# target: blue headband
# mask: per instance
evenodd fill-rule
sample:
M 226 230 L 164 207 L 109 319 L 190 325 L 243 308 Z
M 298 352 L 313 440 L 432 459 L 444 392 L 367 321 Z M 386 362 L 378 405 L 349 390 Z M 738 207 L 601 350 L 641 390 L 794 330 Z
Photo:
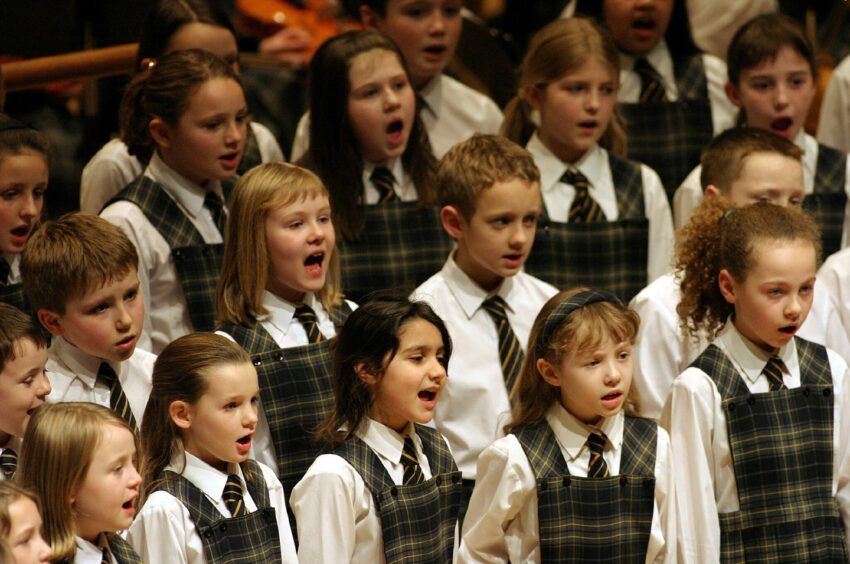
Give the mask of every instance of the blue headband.
M 593 303 L 602 302 L 611 302 L 621 306 L 623 305 L 620 299 L 610 292 L 603 290 L 589 290 L 580 292 L 561 302 L 557 306 L 548 316 L 536 344 L 536 352 L 538 357 L 543 357 L 545 353 L 546 348 L 557 330 L 563 323 L 570 314 L 577 310 Z

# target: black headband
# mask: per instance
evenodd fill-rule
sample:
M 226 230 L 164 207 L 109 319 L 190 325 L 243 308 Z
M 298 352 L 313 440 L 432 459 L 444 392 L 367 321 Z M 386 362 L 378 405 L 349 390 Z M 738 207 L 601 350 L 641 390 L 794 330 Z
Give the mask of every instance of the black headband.
M 24 123 L 10 118 L 9 120 L 4 122 L 0 122 L 0 132 L 4 131 L 22 129 L 33 129 L 32 127 Z
M 536 352 L 539 359 L 544 356 L 546 348 L 557 330 L 571 313 L 590 304 L 600 302 L 611 302 L 622 306 L 621 300 L 613 294 L 604 290 L 586 290 L 578 293 L 560 303 L 548 316 L 536 344 Z

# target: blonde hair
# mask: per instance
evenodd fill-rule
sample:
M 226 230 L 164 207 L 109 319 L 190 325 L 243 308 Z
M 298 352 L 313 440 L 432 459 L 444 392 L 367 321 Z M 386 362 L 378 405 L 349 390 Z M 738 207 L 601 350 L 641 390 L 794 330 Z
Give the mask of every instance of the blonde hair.
M 555 20 L 544 27 L 532 38 L 522 64 L 519 82 L 519 93 L 506 105 L 501 134 L 524 146 L 537 127 L 532 118 L 532 108 L 525 98 L 525 91 L 529 88 L 540 90 L 579 68 L 589 60 L 596 60 L 610 67 L 619 85 L 619 57 L 617 48 L 609 33 L 589 19 L 575 17 Z M 615 154 L 624 155 L 626 151 L 626 138 L 621 119 L 616 109 L 607 128 L 599 141 L 600 145 Z
M 634 343 L 639 327 L 640 319 L 636 313 L 617 301 L 599 301 L 582 306 L 567 315 L 554 330 L 546 342 L 542 341 L 544 329 L 550 317 L 561 304 L 581 293 L 591 291 L 587 288 L 581 287 L 560 292 L 548 300 L 537 316 L 531 330 L 528 347 L 515 391 L 515 406 L 511 423 L 505 427 L 506 434 L 521 426 L 535 423 L 543 419 L 546 412 L 553 403 L 560 401 L 561 389 L 545 382 L 536 365 L 539 359 L 544 359 L 554 366 L 558 366 L 567 354 L 581 354 L 597 348 L 608 338 L 617 343 L 625 342 Z M 638 413 L 639 405 L 636 390 L 632 387 L 626 400 L 625 411 L 632 416 Z
M 24 436 L 24 445 L 16 477 L 23 486 L 37 492 L 43 503 L 44 538 L 52 548 L 54 561 L 73 560 L 75 555 L 75 510 L 70 498 L 85 479 L 97 447 L 102 439 L 104 426 L 112 425 L 125 429 L 132 434 L 130 427 L 113 411 L 97 404 L 84 402 L 67 402 L 69 403 L 44 404 L 33 416 Z
M 229 215 L 225 232 L 225 248 L 222 269 L 217 288 L 216 311 L 218 322 L 252 326 L 259 316 L 269 313 L 262 305 L 264 291 L 267 286 L 270 264 L 266 232 L 266 219 L 269 213 L 292 203 L 321 196 L 329 198 L 328 192 L 318 176 L 304 168 L 284 163 L 266 163 L 252 169 L 240 178 L 228 202 Z M 327 311 L 342 302 L 338 254 L 334 250 L 329 258 L 329 264 L 325 286 L 316 295 Z
M 37 229 L 28 242 L 22 254 L 21 273 L 27 295 L 34 309 L 46 308 L 61 315 L 65 313 L 66 303 L 72 298 L 82 296 L 101 286 L 127 275 L 131 269 L 138 268 L 138 254 L 135 246 L 121 229 L 104 219 L 92 214 L 78 212 L 67 214 L 56 220 L 47 222 Z
M 41 512 L 41 506 L 39 498 L 35 493 L 6 479 L 0 482 L 0 540 L 6 537 L 10 534 L 12 525 L 9 507 L 21 498 L 26 498 L 32 500 Z
M 184 453 L 180 430 L 172 421 L 169 410 L 172 403 L 179 400 L 194 405 L 207 390 L 209 371 L 218 366 L 251 363 L 248 353 L 228 338 L 212 333 L 193 333 L 179 338 L 167 345 L 155 362 L 152 379 L 152 389 L 144 414 L 144 424 L 142 428 L 142 448 L 141 465 L 142 485 L 141 504 L 162 482 L 161 474 L 172 458 Z

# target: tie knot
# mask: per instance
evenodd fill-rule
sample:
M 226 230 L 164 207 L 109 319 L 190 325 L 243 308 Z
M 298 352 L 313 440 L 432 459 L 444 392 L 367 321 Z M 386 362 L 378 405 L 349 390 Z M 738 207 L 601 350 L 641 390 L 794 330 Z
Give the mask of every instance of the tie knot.
M 4 257 L 0 257 L 0 286 L 7 285 L 8 281 L 11 271 L 11 267 Z
M 295 315 L 298 320 L 303 323 L 307 322 L 310 323 L 317 323 L 317 317 L 315 311 L 309 306 L 303 304 L 296 307 L 295 311 Z
M 586 176 L 578 170 L 570 168 L 561 176 L 561 181 L 574 187 L 577 191 L 582 190 L 587 191 L 590 185 L 590 182 Z
M 767 378 L 770 390 L 773 391 L 786 389 L 783 375 L 785 371 L 785 365 L 781 358 L 777 356 L 772 356 L 766 364 L 762 372 Z
M 204 203 L 203 205 L 213 212 L 218 211 L 223 209 L 223 203 L 221 197 L 215 192 L 208 190 L 204 198 Z
M 607 440 L 602 434 L 593 432 L 589 434 L 587 441 L 588 448 L 592 451 L 590 452 L 601 454 L 604 450 Z
M 99 368 L 97 376 L 104 383 L 111 388 L 115 382 L 117 378 L 116 374 L 112 367 L 106 362 L 102 362 Z
M 414 485 L 424 481 L 424 476 L 417 458 L 414 443 L 411 435 L 404 438 L 404 443 L 400 461 L 403 468 L 403 485 Z
M 6 478 L 11 480 L 14 476 L 17 468 L 18 456 L 15 450 L 8 448 L 1 451 L 0 454 L 0 470 Z
M 370 181 L 372 182 L 379 194 L 379 201 L 382 202 L 396 201 L 398 198 L 394 188 L 395 178 L 392 172 L 387 167 L 379 166 L 374 169 L 370 176 Z
M 243 499 L 243 490 L 241 480 L 237 474 L 228 474 L 222 497 L 226 506 L 231 513 L 231 517 L 237 517 L 245 513 Z
M 416 454 L 415 446 L 411 436 L 407 436 L 404 440 L 403 450 L 401 456 L 401 462 L 413 463 L 418 464 L 418 460 Z
M 507 319 L 506 307 L 506 303 L 502 297 L 498 295 L 494 295 L 489 297 L 483 302 L 483 306 L 491 316 L 498 320 Z

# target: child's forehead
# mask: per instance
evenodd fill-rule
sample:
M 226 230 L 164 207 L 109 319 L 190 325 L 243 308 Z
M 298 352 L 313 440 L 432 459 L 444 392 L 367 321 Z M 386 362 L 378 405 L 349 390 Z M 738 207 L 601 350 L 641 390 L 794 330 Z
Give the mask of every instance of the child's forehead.
M 536 181 L 530 181 L 515 177 L 497 180 L 491 184 L 479 190 L 475 195 L 474 199 L 475 213 L 487 214 L 498 209 L 502 211 L 506 208 L 517 213 L 526 213 L 526 198 L 540 198 L 540 184 Z
M 31 338 L 26 336 L 15 339 L 12 344 L 8 358 L 4 360 L 2 369 L 0 369 L 0 375 L 16 375 L 23 371 L 28 371 L 32 368 L 43 364 L 46 360 L 46 347 L 41 346 Z

